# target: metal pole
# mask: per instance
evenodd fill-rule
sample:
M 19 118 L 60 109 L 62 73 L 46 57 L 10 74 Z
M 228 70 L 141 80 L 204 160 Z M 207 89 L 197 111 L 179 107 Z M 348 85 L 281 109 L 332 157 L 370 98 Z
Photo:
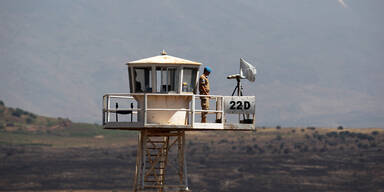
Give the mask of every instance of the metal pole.
M 142 155 L 141 155 L 143 151 L 142 150 L 142 133 L 140 132 L 139 131 L 138 138 L 137 154 L 136 161 L 136 166 L 134 182 L 133 191 L 136 192 L 137 190 L 138 185 L 138 181 L 140 174 L 142 159 L 141 160 Z
M 107 96 L 107 122 L 110 122 L 110 111 L 109 113 L 110 107 L 110 96 Z
M 195 120 L 195 95 L 192 95 L 192 101 L 191 108 L 192 106 L 191 117 L 191 128 L 193 128 Z
M 235 78 L 237 79 L 237 93 L 238 95 L 236 96 L 240 96 L 241 90 L 241 84 L 240 77 Z M 240 124 L 240 119 L 241 115 L 240 114 L 238 116 L 239 122 Z
M 142 135 L 141 133 L 141 146 L 142 144 L 141 151 L 142 166 L 141 169 L 141 189 L 144 189 L 144 183 L 145 169 L 146 165 L 145 152 L 146 148 L 145 148 L 147 140 L 147 131 L 143 130 L 145 131 L 141 131 Z
M 182 149 L 183 155 L 182 153 L 183 158 L 184 176 L 185 190 L 188 191 L 189 191 L 188 186 L 187 170 L 186 154 L 185 139 L 185 131 L 182 131 Z
M 118 110 L 117 112 L 119 105 L 118 107 L 118 103 L 116 101 L 115 108 L 116 109 L 115 116 L 116 122 L 118 122 Z
M 133 103 L 131 103 L 131 122 L 133 122 L 133 109 L 132 111 L 133 107 Z

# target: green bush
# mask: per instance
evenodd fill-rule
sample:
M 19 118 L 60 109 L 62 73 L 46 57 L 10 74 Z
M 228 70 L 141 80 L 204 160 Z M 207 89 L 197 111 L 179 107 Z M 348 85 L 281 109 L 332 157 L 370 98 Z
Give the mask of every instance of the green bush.
M 328 137 L 337 137 L 338 135 L 338 133 L 333 131 L 334 132 L 329 132 L 325 135 Z
M 377 135 L 380 133 L 377 131 L 373 131 L 371 134 L 376 136 Z
M 1 99 L 0 102 L 0 106 L 4 106 L 4 103 Z
M 13 116 L 17 117 L 21 117 L 21 116 L 24 112 L 24 111 L 18 108 L 15 108 L 17 109 L 13 111 L 12 114 Z
M 28 117 L 26 120 L 26 123 L 29 124 L 33 123 L 34 120 L 32 118 Z
M 248 145 L 247 145 L 245 149 L 247 154 L 254 154 L 254 151 L 252 147 Z
M 309 130 L 315 130 L 316 128 L 317 127 L 310 126 L 306 128 Z

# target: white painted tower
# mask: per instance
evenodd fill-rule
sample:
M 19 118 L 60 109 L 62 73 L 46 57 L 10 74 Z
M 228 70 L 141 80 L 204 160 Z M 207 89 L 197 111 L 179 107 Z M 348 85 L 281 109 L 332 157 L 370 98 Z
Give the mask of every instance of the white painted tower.
M 199 104 L 201 97 L 208 96 L 196 94 L 198 87 L 199 68 L 201 63 L 167 55 L 164 50 L 161 55 L 134 61 L 127 62 L 130 93 L 106 94 L 103 98 L 103 125 L 105 129 L 135 130 L 140 131 L 138 139 L 138 149 L 134 187 L 134 191 L 190 191 L 188 187 L 185 142 L 185 131 L 223 130 L 240 131 L 254 130 L 255 108 L 255 96 L 230 96 L 210 95 L 208 98 L 212 104 L 210 110 L 202 110 Z M 176 151 L 176 174 L 178 179 L 171 182 L 167 178 L 167 168 L 170 164 L 169 155 L 172 150 Z M 208 123 L 200 123 L 196 116 L 202 112 L 206 112 L 214 116 L 208 117 Z M 233 123 L 229 123 L 228 115 L 243 114 L 243 119 Z

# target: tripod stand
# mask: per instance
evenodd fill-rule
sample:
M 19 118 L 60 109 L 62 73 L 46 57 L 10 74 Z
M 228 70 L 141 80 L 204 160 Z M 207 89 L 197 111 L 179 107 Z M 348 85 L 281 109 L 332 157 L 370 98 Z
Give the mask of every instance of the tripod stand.
M 232 94 L 233 97 L 237 89 L 237 96 L 243 96 L 243 88 L 241 84 L 240 76 L 236 76 L 237 84 Z
M 236 75 L 237 84 L 235 88 L 232 93 L 232 96 L 234 96 L 236 91 L 237 91 L 237 96 L 243 96 L 243 88 L 241 82 L 241 77 L 239 74 L 237 77 Z M 246 121 L 246 119 L 250 118 L 248 117 L 246 118 L 245 114 L 243 112 L 242 116 L 243 114 L 243 121 Z M 239 122 L 241 122 L 240 115 L 239 113 Z

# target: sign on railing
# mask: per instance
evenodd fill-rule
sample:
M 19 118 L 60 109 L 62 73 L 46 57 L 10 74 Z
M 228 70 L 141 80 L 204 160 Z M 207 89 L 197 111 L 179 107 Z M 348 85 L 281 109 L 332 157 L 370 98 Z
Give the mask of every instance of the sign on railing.
M 254 114 L 255 112 L 255 96 L 225 96 L 224 99 L 224 108 L 225 113 L 234 114 Z

